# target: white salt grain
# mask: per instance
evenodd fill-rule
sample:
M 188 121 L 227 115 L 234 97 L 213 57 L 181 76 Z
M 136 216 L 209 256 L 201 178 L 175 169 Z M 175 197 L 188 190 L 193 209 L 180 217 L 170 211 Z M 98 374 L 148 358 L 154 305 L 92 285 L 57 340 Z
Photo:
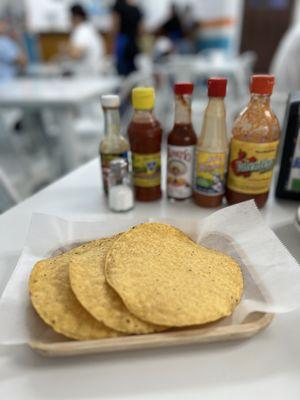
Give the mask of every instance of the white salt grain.
M 108 195 L 109 202 L 109 206 L 112 211 L 116 211 L 119 212 L 123 211 L 127 211 L 133 208 L 134 202 L 133 190 L 129 187 L 130 186 L 119 184 L 121 185 L 116 185 L 109 188 L 109 197 Z

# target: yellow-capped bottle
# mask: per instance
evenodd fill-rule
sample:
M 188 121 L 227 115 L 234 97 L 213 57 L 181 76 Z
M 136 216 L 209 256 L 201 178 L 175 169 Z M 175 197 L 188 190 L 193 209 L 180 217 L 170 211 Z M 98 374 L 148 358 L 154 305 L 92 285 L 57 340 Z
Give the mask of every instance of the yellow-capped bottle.
M 162 130 L 160 124 L 154 115 L 153 111 L 155 99 L 155 93 L 153 87 L 138 87 L 133 89 L 132 94 L 132 102 L 134 109 L 134 114 L 128 128 L 128 135 L 132 157 L 132 163 L 133 181 L 135 189 L 135 196 L 137 201 L 153 201 L 161 198 L 161 152 Z

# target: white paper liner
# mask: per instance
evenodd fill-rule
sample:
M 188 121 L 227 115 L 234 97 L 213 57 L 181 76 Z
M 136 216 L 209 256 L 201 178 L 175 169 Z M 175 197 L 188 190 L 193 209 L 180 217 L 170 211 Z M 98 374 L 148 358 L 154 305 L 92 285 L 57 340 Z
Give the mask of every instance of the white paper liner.
M 264 221 L 252 200 L 219 210 L 204 219 L 164 218 L 127 218 L 123 216 L 110 217 L 102 216 L 97 221 L 87 222 L 80 222 L 68 221 L 52 216 L 41 214 L 33 215 L 26 243 L 16 267 L 9 281 L 0 301 L 0 319 L 1 323 L 0 344 L 22 344 L 35 340 L 49 342 L 67 340 L 55 333 L 39 319 L 31 305 L 28 293 L 28 280 L 32 267 L 38 260 L 49 257 L 57 251 L 67 250 L 70 246 L 101 237 L 109 236 L 126 230 L 132 226 L 142 222 L 151 221 L 166 222 L 178 227 L 202 244 L 224 252 L 235 258 L 240 264 L 243 272 L 245 287 L 243 298 L 232 317 L 224 319 L 216 324 L 228 325 L 234 323 L 239 323 L 250 313 L 256 311 L 275 313 L 281 313 L 291 311 L 300 306 L 300 268 L 296 261 Z

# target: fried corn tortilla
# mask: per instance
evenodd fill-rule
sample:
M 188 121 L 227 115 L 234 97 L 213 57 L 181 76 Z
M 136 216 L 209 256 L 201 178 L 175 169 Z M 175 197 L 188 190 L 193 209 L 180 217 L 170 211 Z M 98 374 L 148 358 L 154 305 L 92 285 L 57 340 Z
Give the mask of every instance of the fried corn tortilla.
M 109 327 L 124 333 L 135 334 L 144 334 L 163 330 L 165 328 L 145 322 L 139 319 L 127 310 L 119 295 L 107 284 L 104 273 L 105 259 L 108 251 L 118 236 L 108 239 L 104 239 L 100 245 L 83 254 L 72 257 L 69 266 L 69 274 L 72 290 L 83 307 L 96 319 L 102 322 Z
M 117 336 L 120 334 L 107 327 L 102 323 L 93 318 L 81 305 L 73 294 L 69 280 L 69 263 L 70 257 L 78 254 L 82 254 L 91 248 L 99 246 L 102 240 L 96 240 L 83 245 L 56 257 L 40 261 L 35 264 L 30 277 L 29 286 L 30 295 L 33 306 L 41 318 L 57 332 L 69 338 L 85 340 Z
M 106 260 L 105 272 L 108 283 L 115 289 L 122 299 L 126 307 L 139 318 L 154 324 L 177 327 L 208 323 L 214 321 L 231 314 L 241 298 L 243 290 L 243 280 L 241 271 L 238 264 L 230 257 L 224 254 L 204 248 L 195 243 L 170 225 L 158 223 L 146 223 L 137 226 L 125 233 L 117 239 L 108 252 Z

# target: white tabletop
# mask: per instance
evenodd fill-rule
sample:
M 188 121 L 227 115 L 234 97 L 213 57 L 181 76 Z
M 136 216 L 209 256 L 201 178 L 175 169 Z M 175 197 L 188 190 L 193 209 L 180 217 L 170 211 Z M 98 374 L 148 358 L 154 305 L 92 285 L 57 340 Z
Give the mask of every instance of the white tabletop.
M 199 75 L 204 74 L 214 75 L 215 74 L 224 74 L 222 75 L 234 74 L 238 69 L 242 67 L 241 61 L 237 58 L 228 60 L 227 59 L 214 61 L 213 62 L 204 58 L 200 58 L 195 60 L 194 64 L 192 65 L 192 69 L 194 73 Z
M 237 342 L 131 352 L 66 359 L 51 359 L 43 358 L 24 346 L 10 347 L 0 347 L 0 398 L 12 400 L 70 399 L 164 399 L 229 399 L 233 400 L 272 399 L 300 400 L 300 310 L 288 314 L 276 316 L 269 328 L 249 340 Z M 52 185 L 9 211 L 0 217 L 0 294 L 20 254 L 32 212 L 43 212 L 76 219 L 95 219 L 102 213 L 108 212 L 100 188 L 99 164 L 96 159 Z M 139 204 L 128 215 L 176 215 L 201 218 L 212 211 L 199 208 L 191 204 L 170 204 L 165 199 L 151 204 Z M 293 219 L 298 204 L 291 202 L 278 202 L 271 198 L 262 213 L 270 225 Z
M 44 77 L 45 78 L 62 76 L 61 75 L 63 71 L 63 68 L 61 63 L 30 63 L 26 68 L 26 74 L 30 77 L 38 77 L 40 78 Z
M 234 74 L 237 70 L 242 68 L 243 62 L 243 57 L 225 57 L 222 53 L 217 55 L 212 56 L 194 55 L 175 55 L 170 57 L 168 61 L 168 68 L 165 68 L 166 72 L 170 67 L 172 72 L 174 68 L 178 70 L 182 67 L 185 67 L 192 71 L 197 75 L 208 74 L 211 76 L 215 74 Z
M 0 84 L 0 106 L 11 107 L 37 107 L 50 106 L 73 105 L 95 98 L 100 95 L 113 91 L 120 85 L 120 77 L 104 76 L 99 78 L 65 78 L 43 79 L 35 79 L 27 78 L 17 79 Z

